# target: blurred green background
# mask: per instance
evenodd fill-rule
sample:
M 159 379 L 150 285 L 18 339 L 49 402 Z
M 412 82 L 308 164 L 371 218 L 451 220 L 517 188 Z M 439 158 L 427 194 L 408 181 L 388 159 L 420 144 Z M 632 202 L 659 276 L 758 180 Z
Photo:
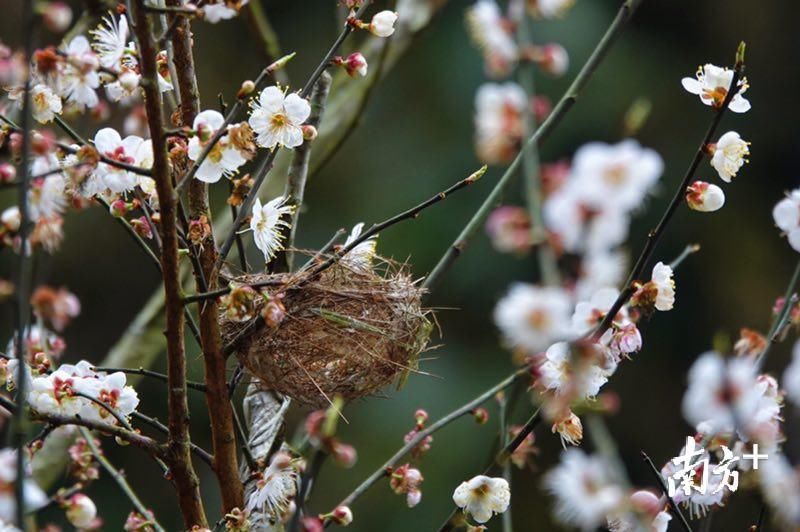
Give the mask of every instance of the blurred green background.
M 641 143 L 660 152 L 667 168 L 656 194 L 635 218 L 627 248 L 636 254 L 687 166 L 709 120 L 709 112 L 678 83 L 702 63 L 731 64 L 738 41 L 746 41 L 751 113 L 726 117 L 721 128 L 734 129 L 751 142 L 751 162 L 726 189 L 727 205 L 713 216 L 680 210 L 655 256 L 669 261 L 692 241 L 703 246 L 677 273 L 677 303 L 674 312 L 660 314 L 643 328 L 644 348 L 631 362 L 625 362 L 605 389 L 619 394 L 622 407 L 608 422 L 634 484 L 655 487 L 638 454 L 645 449 L 659 465 L 675 454 L 690 430 L 679 412 L 687 368 L 719 332 L 735 339 L 741 326 L 766 330 L 773 300 L 783 292 L 797 257 L 772 225 L 771 208 L 798 181 L 795 95 L 800 83 L 794 38 L 798 13 L 794 2 L 774 0 L 760 7 L 747 0 L 646 0 L 570 115 L 540 150 L 545 161 L 569 157 L 584 141 L 618 141 L 624 112 L 637 97 L 649 98 L 653 112 L 638 137 Z M 480 166 L 473 151 L 473 102 L 476 89 L 485 79 L 480 55 L 469 43 L 463 19 L 468 2 L 450 0 L 374 93 L 359 126 L 341 150 L 309 184 L 297 243 L 310 248 L 323 244 L 337 228 L 381 220 L 445 188 Z M 418 408 L 426 408 L 434 420 L 490 386 L 511 371 L 510 354 L 498 346 L 498 335 L 491 319 L 492 308 L 511 281 L 537 279 L 535 260 L 496 254 L 482 232 L 462 257 L 430 302 L 440 310 L 441 345 L 421 367 L 435 377 L 413 376 L 404 391 L 349 404 L 340 437 L 358 448 L 359 460 L 352 470 L 325 467 L 309 503 L 313 512 L 327 511 L 400 446 Z M 37 281 L 67 286 L 80 297 L 84 312 L 66 331 L 68 360 L 100 360 L 158 284 L 145 257 L 103 211 L 93 209 L 68 216 L 63 250 L 38 265 Z M 490 403 L 491 422 L 480 427 L 467 417 L 436 434 L 433 447 L 420 466 L 425 479 L 421 505 L 410 511 L 383 481 L 355 504 L 353 530 L 433 530 L 448 516 L 453 488 L 483 469 L 496 437 L 496 407 Z M 503 168 L 491 168 L 482 181 L 421 215 L 380 235 L 379 253 L 410 262 L 419 277 L 428 272 L 491 188 Z M 214 25 L 195 23 L 196 55 L 204 108 L 216 107 L 218 92 L 231 99 L 242 79 L 252 78 L 264 64 L 256 38 L 242 18 Z M 299 52 L 287 70 L 296 87 L 306 78 L 339 31 L 335 0 L 269 0 L 262 2 L 285 50 Z M 570 52 L 569 74 L 557 81 L 539 76 L 539 91 L 556 100 L 599 40 L 620 4 L 618 0 L 580 0 L 564 20 L 533 24 L 535 42 L 560 42 Z M 542 474 L 558 459 L 559 443 L 542 425 L 535 434 L 541 451 L 533 471 L 513 471 L 512 505 L 515 530 L 552 530 L 550 498 L 540 490 Z M 136 450 L 106 444 L 108 452 L 163 523 L 175 531 L 181 526 L 174 495 L 154 464 Z M 756 520 L 760 504 L 753 495 L 740 491 L 714 521 L 713 530 L 743 530 Z M 109 530 L 119 529 L 130 506 L 106 476 L 87 491 L 97 502 Z M 144 412 L 164 417 L 165 389 L 151 380 L 138 386 Z M 4 43 L 19 44 L 19 3 L 6 0 L 0 26 Z M 203 398 L 192 394 L 193 437 L 201 446 L 210 447 Z M 788 454 L 796 459 L 797 454 L 797 413 L 786 407 Z M 211 471 L 198 463 L 212 519 L 218 508 Z M 776 347 L 769 364 L 772 371 L 786 366 L 790 345 Z M 190 356 L 191 379 L 202 380 L 202 366 L 195 351 Z M 2 307 L 2 338 L 10 338 L 11 312 Z M 11 256 L 6 250 L 0 258 L 0 276 L 10 277 Z M 522 181 L 506 196 L 507 203 L 521 203 Z M 304 418 L 305 410 L 294 409 L 289 419 L 290 430 Z M 272 176 L 269 195 L 282 191 L 282 177 Z M 704 162 L 697 175 L 711 180 L 714 171 Z M 527 402 L 514 415 L 520 423 L 530 414 Z M 83 133 L 92 134 L 97 126 L 83 123 Z M 14 200 L 10 192 L 0 197 L 4 206 Z M 501 527 L 498 519 L 489 523 L 491 530 Z M 58 510 L 47 515 L 61 522 Z

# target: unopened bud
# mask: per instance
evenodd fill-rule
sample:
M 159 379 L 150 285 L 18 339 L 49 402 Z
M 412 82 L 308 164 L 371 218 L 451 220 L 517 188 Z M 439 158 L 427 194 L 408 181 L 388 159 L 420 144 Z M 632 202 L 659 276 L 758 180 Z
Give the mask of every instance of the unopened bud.
M 4 162 L 0 164 L 0 183 L 8 183 L 13 182 L 16 177 L 16 170 L 12 164 Z
M 332 449 L 332 455 L 335 462 L 340 466 L 346 468 L 350 468 L 354 466 L 357 460 L 357 451 L 352 445 L 335 442 Z
M 58 0 L 53 2 L 47 2 L 42 9 L 42 21 L 45 27 L 52 33 L 61 33 L 67 30 L 72 22 L 73 16 L 72 9 L 65 3 Z
M 255 91 L 256 87 L 255 83 L 251 79 L 243 81 L 237 94 L 237 98 L 241 99 L 246 97 Z
M 318 133 L 317 128 L 312 125 L 306 124 L 301 127 L 302 131 L 304 140 L 312 141 L 317 138 Z
M 482 167 L 468 177 L 466 180 L 469 183 L 473 183 L 478 180 L 484 175 L 488 168 L 487 164 L 482 166 Z
M 117 199 L 111 203 L 109 210 L 112 216 L 117 217 L 121 217 L 125 215 L 128 211 L 128 206 L 125 201 L 121 199 Z
M 427 411 L 423 409 L 417 409 L 414 415 L 418 428 L 422 428 L 429 418 Z
M 132 92 L 139 86 L 140 82 L 140 76 L 131 70 L 127 70 L 118 75 L 118 80 L 123 88 L 128 92 Z
M 361 76 L 366 76 L 368 71 L 368 65 L 365 57 L 360 52 L 356 52 L 351 54 L 343 61 L 343 65 L 348 75 L 352 77 Z
M 538 64 L 542 71 L 552 76 L 559 77 L 565 74 L 569 66 L 569 58 L 568 53 L 564 47 L 555 43 L 543 45 L 540 49 L 540 54 Z
M 284 67 L 289 61 L 295 57 L 296 52 L 291 53 L 280 58 L 271 64 L 266 68 L 267 72 L 271 73 L 279 69 Z
M 475 420 L 478 424 L 482 425 L 487 423 L 489 419 L 489 415 L 487 409 L 480 407 L 473 410 L 472 414 Z
M 331 519 L 337 524 L 343 526 L 347 526 L 352 523 L 353 519 L 353 515 L 351 509 L 346 506 L 337 506 L 334 510 L 330 515 Z
M 701 181 L 696 181 L 686 188 L 686 200 L 689 207 L 694 210 L 702 212 L 711 212 L 721 209 L 725 202 L 725 195 L 721 188 L 713 184 Z
M 47 155 L 55 149 L 56 142 L 53 134 L 49 130 L 42 133 L 37 132 L 31 135 L 31 150 L 38 155 Z

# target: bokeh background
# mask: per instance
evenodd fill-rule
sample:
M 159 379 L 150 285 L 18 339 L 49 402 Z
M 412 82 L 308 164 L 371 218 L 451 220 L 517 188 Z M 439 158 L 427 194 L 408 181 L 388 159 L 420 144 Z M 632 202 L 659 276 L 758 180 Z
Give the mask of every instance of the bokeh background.
M 607 421 L 634 484 L 655 486 L 638 453 L 645 449 L 659 464 L 676 454 L 690 429 L 679 412 L 686 371 L 697 355 L 710 348 L 714 335 L 735 339 L 741 326 L 766 330 L 773 300 L 783 292 L 797 258 L 772 224 L 771 208 L 797 181 L 797 95 L 800 85 L 794 36 L 798 13 L 792 0 L 773 0 L 759 7 L 746 0 L 646 0 L 574 109 L 540 150 L 545 162 L 568 157 L 585 141 L 619 141 L 623 114 L 637 97 L 652 101 L 652 114 L 638 135 L 639 142 L 660 152 L 667 168 L 656 194 L 635 218 L 627 248 L 637 253 L 687 166 L 709 120 L 709 111 L 681 88 L 679 81 L 706 61 L 731 65 L 738 41 L 747 41 L 750 114 L 725 117 L 723 128 L 736 130 L 752 143 L 751 162 L 726 189 L 727 205 L 712 216 L 681 209 L 655 255 L 668 261 L 692 241 L 703 247 L 679 269 L 676 310 L 661 314 L 644 328 L 644 350 L 622 366 L 605 389 L 620 395 L 621 409 Z M 469 43 L 463 18 L 468 1 L 450 0 L 375 90 L 357 129 L 331 161 L 310 181 L 297 243 L 311 248 L 323 244 L 337 228 L 381 220 L 414 204 L 469 174 L 479 165 L 473 150 L 473 95 L 485 78 L 480 55 Z M 350 471 L 326 466 L 313 493 L 312 511 L 327 511 L 400 446 L 416 408 L 426 408 L 434 420 L 493 384 L 511 370 L 510 354 L 500 347 L 490 312 L 511 281 L 537 279 L 535 260 L 495 253 L 481 232 L 430 301 L 438 307 L 442 338 L 422 368 L 435 376 L 413 376 L 404 390 L 349 404 L 340 437 L 358 447 L 359 461 Z M 158 285 L 146 258 L 102 211 L 93 209 L 68 217 L 63 250 L 38 264 L 37 281 L 68 286 L 82 300 L 83 315 L 67 329 L 68 360 L 100 360 Z M 411 511 L 382 481 L 354 505 L 354 530 L 435 530 L 450 511 L 454 486 L 482 470 L 496 439 L 496 407 L 490 403 L 491 421 L 480 427 L 467 417 L 436 434 L 433 447 L 420 466 L 425 478 L 422 503 Z M 503 171 L 494 166 L 478 184 L 380 236 L 379 251 L 386 256 L 408 261 L 419 277 L 429 271 Z M 251 78 L 263 65 L 262 47 L 244 18 L 215 25 L 195 23 L 198 72 L 204 107 L 215 107 L 219 93 L 232 97 L 242 79 Z M 334 0 L 261 0 L 285 50 L 299 52 L 287 71 L 296 86 L 305 79 L 338 33 L 339 15 Z M 539 91 L 556 101 L 598 41 L 621 3 L 617 0 L 580 0 L 564 20 L 533 24 L 536 42 L 560 42 L 569 52 L 572 64 L 564 79 L 538 78 Z M 540 451 L 534 471 L 514 471 L 512 505 L 515 530 L 557 530 L 550 517 L 551 500 L 540 488 L 542 475 L 557 459 L 560 444 L 542 425 L 535 432 Z M 107 443 L 106 449 L 166 526 L 177 531 L 181 524 L 173 492 L 154 464 L 135 450 Z M 742 530 L 756 520 L 760 504 L 755 495 L 740 491 L 714 521 L 712 530 Z M 90 488 L 110 531 L 119 529 L 130 507 L 106 477 Z M 0 27 L 2 42 L 19 44 L 19 2 L 4 0 Z M 164 417 L 165 389 L 155 381 L 139 383 L 143 411 Z M 202 396 L 192 395 L 193 437 L 201 446 L 210 446 Z M 797 459 L 798 412 L 785 408 L 789 456 Z M 217 507 L 211 471 L 198 463 L 212 516 Z M 788 341 L 774 350 L 768 369 L 783 369 L 792 347 Z M 11 337 L 11 309 L 0 308 L 2 338 Z M 199 354 L 190 354 L 191 378 L 203 379 Z M 0 254 L 0 276 L 10 277 L 10 253 Z M 522 181 L 505 198 L 506 203 L 521 203 Z M 290 430 L 302 420 L 305 411 L 296 408 L 289 417 Z M 282 191 L 282 178 L 273 175 L 267 193 Z M 513 416 L 520 423 L 531 411 L 526 401 Z M 711 179 L 714 171 L 704 162 L 697 176 Z M 91 134 L 98 126 L 85 122 L 82 132 Z M 5 192 L 0 202 L 10 205 L 14 196 Z M 60 511 L 48 515 L 61 523 Z

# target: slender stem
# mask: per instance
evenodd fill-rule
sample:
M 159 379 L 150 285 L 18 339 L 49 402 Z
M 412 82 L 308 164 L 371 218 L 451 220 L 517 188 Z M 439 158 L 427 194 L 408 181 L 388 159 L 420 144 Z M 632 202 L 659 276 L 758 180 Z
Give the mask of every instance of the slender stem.
M 452 194 L 478 181 L 488 168 L 484 166 L 479 170 L 445 190 L 435 195 L 419 204 L 384 221 L 373 225 L 350 243 L 332 255 L 325 261 L 315 266 L 310 269 L 308 279 L 318 275 L 331 266 L 357 246 L 384 230 L 402 221 L 417 218 L 423 210 L 444 200 Z
M 685 191 L 691 182 L 699 165 L 707 155 L 707 147 L 714 135 L 721 120 L 729 106 L 733 98 L 739 91 L 738 83 L 744 70 L 744 63 L 737 62 L 726 96 L 721 106 L 715 110 L 712 120 L 681 182 L 677 188 L 665 212 L 657 225 L 648 235 L 647 241 L 630 273 L 623 289 L 603 320 L 591 336 L 595 340 L 599 339 L 611 325 L 614 318 L 622 307 L 636 291 L 634 283 L 642 274 L 665 230 L 678 208 L 683 203 Z
M 240 267 L 243 273 L 249 273 L 249 266 L 247 262 L 246 250 L 240 233 L 237 232 L 236 237 L 236 241 L 237 252 L 240 263 Z M 230 205 L 231 219 L 236 219 L 238 212 L 236 205 L 232 204 Z M 233 184 L 229 179 L 229 190 L 232 194 L 234 188 Z
M 800 261 L 798 263 L 791 278 L 784 296 L 782 306 L 774 318 L 766 337 L 767 343 L 764 349 L 758 356 L 756 360 L 757 364 L 762 365 L 772 346 L 777 340 L 786 323 L 791 319 L 791 312 L 792 308 L 796 303 L 795 291 L 800 280 Z
M 184 321 L 183 317 L 184 309 L 181 299 L 181 288 L 177 218 L 177 195 L 174 188 L 166 148 L 161 93 L 158 87 L 157 52 L 150 21 L 144 8 L 144 0 L 137 0 L 135 12 L 135 33 L 139 40 L 140 61 L 147 119 L 153 147 L 153 174 L 160 205 L 162 242 L 161 267 L 165 291 L 167 353 L 168 369 L 168 460 L 172 471 L 185 528 L 189 529 L 196 525 L 202 528 L 208 526 L 199 489 L 199 482 L 191 461 L 186 375 L 186 359 L 183 335 Z
M 137 411 L 133 411 L 132 417 L 151 426 L 156 429 L 165 434 L 169 434 L 169 429 L 155 418 L 148 416 Z M 193 454 L 213 469 L 213 456 L 207 451 L 193 443 L 190 446 Z
M 660 472 L 651 459 L 644 451 L 641 451 L 642 458 L 646 463 L 656 479 L 664 495 L 668 500 L 673 513 L 678 517 L 678 521 L 686 532 L 692 532 L 692 529 L 679 507 L 670 495 L 665 482 Z
M 155 519 L 150 510 L 148 510 L 128 483 L 123 473 L 112 465 L 95 443 L 93 435 L 86 428 L 81 428 L 80 431 L 90 450 L 94 457 L 97 461 L 117 484 L 139 513 L 150 518 L 150 523 L 157 531 L 162 532 L 165 530 Z
M 305 142 L 294 150 L 292 161 L 288 172 L 284 194 L 289 204 L 295 207 L 290 217 L 288 226 L 283 226 L 282 235 L 286 243 L 283 251 L 279 252 L 272 263 L 272 270 L 276 272 L 292 271 L 294 255 L 293 249 L 303 201 L 313 142 Z M 310 98 L 311 112 L 307 124 L 318 129 L 320 124 L 331 85 L 332 79 L 330 75 L 323 72 L 316 84 Z
M 519 379 L 528 374 L 527 367 L 507 377 L 475 398 L 454 410 L 419 432 L 368 477 L 352 492 L 341 501 L 340 506 L 349 506 L 372 486 L 387 475 L 387 470 L 391 468 L 409 452 L 428 436 L 438 431 L 463 416 L 468 414 L 477 407 L 494 397 L 496 393 L 510 386 Z
M 164 453 L 164 448 L 156 441 L 150 438 L 131 431 L 117 425 L 113 425 L 92 419 L 83 418 L 76 416 L 69 416 L 53 414 L 45 414 L 31 411 L 31 419 L 35 421 L 41 421 L 56 426 L 63 426 L 72 425 L 85 427 L 120 439 L 145 450 L 155 458 L 160 458 Z
M 167 382 L 168 376 L 164 374 L 143 368 L 126 368 L 104 367 L 94 367 L 93 369 L 98 372 L 104 372 L 109 373 L 120 372 L 128 374 L 135 374 L 155 378 L 162 381 Z M 191 381 L 187 381 L 187 387 L 204 392 L 206 388 L 205 384 Z
M 555 128 L 574 105 L 624 27 L 643 0 L 626 0 L 606 32 L 568 89 L 547 118 L 526 141 L 521 151 L 508 167 L 486 199 L 442 257 L 425 280 L 422 286 L 429 290 L 433 289 L 461 254 L 487 218 L 491 210 L 498 202 L 521 164 L 523 155 L 529 147 L 537 147 Z
M 294 512 L 291 517 L 288 528 L 288 532 L 297 532 L 299 529 L 300 519 L 305 510 L 305 504 L 309 495 L 314 480 L 318 475 L 328 454 L 320 448 L 315 450 L 310 467 L 306 473 L 302 475 L 300 489 L 298 495 L 298 501 Z
M 557 286 L 561 283 L 555 253 L 548 243 L 546 237 L 547 233 L 543 215 L 543 203 L 541 185 L 541 173 L 539 153 L 536 145 L 526 144 L 523 148 L 523 177 L 527 199 L 528 210 L 531 223 L 531 238 L 536 247 L 536 253 L 542 280 L 546 285 Z M 524 114 L 525 131 L 525 139 L 535 131 L 537 118 L 532 109 L 532 104 L 535 97 L 535 65 L 529 62 L 520 66 L 518 70 L 518 80 L 527 97 L 527 103 Z M 523 4 L 520 10 L 522 14 L 517 28 L 517 40 L 520 48 L 530 45 L 530 22 L 527 15 L 527 10 Z
M 21 128 L 22 138 L 20 164 L 17 174 L 22 176 L 21 183 L 17 190 L 20 217 L 19 238 L 19 245 L 15 271 L 16 277 L 14 317 L 16 352 L 20 362 L 19 374 L 23 376 L 17 384 L 17 395 L 24 404 L 27 396 L 27 361 L 26 336 L 30 310 L 29 301 L 31 286 L 30 255 L 28 251 L 28 242 L 33 226 L 28 210 L 28 191 L 30 183 L 30 162 L 31 78 L 30 65 L 33 52 L 33 41 L 35 25 L 32 1 L 24 2 L 22 15 L 25 53 L 25 64 L 28 70 L 26 74 L 22 105 Z M 24 447 L 28 429 L 25 408 L 18 408 L 14 413 L 11 438 L 12 444 L 16 451 L 16 477 L 19 481 L 14 483 L 14 492 L 16 504 L 16 522 L 19 529 L 25 530 L 25 513 L 26 509 L 24 485 L 26 456 Z
M 701 249 L 699 244 L 688 244 L 684 249 L 677 257 L 670 262 L 670 267 L 675 270 L 691 255 L 697 252 Z

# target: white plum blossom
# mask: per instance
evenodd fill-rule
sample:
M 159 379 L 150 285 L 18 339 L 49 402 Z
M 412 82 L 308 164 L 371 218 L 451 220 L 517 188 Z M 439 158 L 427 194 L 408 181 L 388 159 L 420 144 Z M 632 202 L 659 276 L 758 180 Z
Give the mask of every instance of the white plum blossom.
M 453 500 L 457 506 L 470 515 L 479 523 L 485 523 L 495 514 L 503 513 L 508 509 L 511 494 L 508 482 L 503 478 L 493 478 L 483 475 L 479 475 L 468 481 L 462 482 L 453 493 Z
M 660 311 L 667 311 L 673 308 L 675 300 L 675 283 L 673 279 L 673 271 L 671 267 L 659 261 L 654 267 L 652 271 L 651 281 L 658 291 L 655 300 L 655 308 Z
M 713 212 L 719 210 L 725 204 L 725 195 L 721 188 L 713 184 L 701 181 L 695 181 L 687 188 L 686 195 L 686 200 L 689 207 L 693 210 L 701 212 Z
M 253 232 L 255 244 L 264 255 L 265 261 L 271 260 L 275 254 L 283 249 L 282 236 L 282 229 L 290 227 L 290 223 L 283 218 L 292 214 L 296 207 L 287 204 L 287 198 L 280 196 L 262 206 L 260 199 L 256 198 L 252 210 L 250 228 Z
M 368 28 L 371 33 L 379 37 L 388 37 L 392 35 L 395 30 L 394 26 L 399 15 L 393 11 L 385 10 L 374 15 L 369 24 Z
M 735 73 L 731 70 L 711 64 L 707 64 L 698 68 L 695 78 L 687 77 L 683 78 L 681 83 L 688 92 L 699 96 L 702 102 L 706 105 L 716 107 L 721 107 L 726 97 Z M 737 82 L 738 91 L 733 97 L 728 108 L 733 112 L 744 113 L 751 108 L 750 102 L 742 95 L 748 89 L 747 79 L 743 78 Z
M 772 213 L 775 224 L 786 234 L 790 246 L 796 251 L 800 251 L 800 189 L 795 189 L 783 199 L 777 203 L 773 209 Z
M 367 271 L 371 269 L 376 250 L 378 235 L 374 235 L 357 245 L 344 256 L 341 261 L 357 271 Z M 348 246 L 361 236 L 364 227 L 364 223 L 359 223 L 354 226 L 344 244 L 344 248 Z
M 782 439 L 780 424 L 780 413 L 782 406 L 782 398 L 776 381 L 767 375 L 759 375 L 754 360 L 744 357 L 737 357 L 726 361 L 717 352 L 707 352 L 698 358 L 689 371 L 689 385 L 683 399 L 683 414 L 689 423 L 711 435 L 730 435 L 735 431 L 744 442 L 755 440 L 763 446 L 771 448 Z
M 494 77 L 506 76 L 519 59 L 519 51 L 513 35 L 509 30 L 509 25 L 495 0 L 478 0 L 467 10 L 466 19 L 471 38 L 483 53 L 487 72 Z
M 0 523 L 11 523 L 15 521 L 16 515 L 16 507 L 15 486 L 17 479 L 17 450 L 8 448 L 0 450 Z M 30 467 L 26 463 L 26 476 L 23 481 L 23 486 L 25 503 L 27 511 L 34 511 L 48 504 L 48 497 L 30 476 Z
M 556 497 L 555 516 L 558 521 L 566 525 L 577 527 L 585 531 L 593 530 L 606 523 L 606 516 L 613 513 L 625 503 L 625 492 L 617 484 L 609 466 L 601 456 L 589 456 L 577 449 L 569 449 L 562 453 L 559 465 L 548 473 L 545 479 L 545 487 Z
M 722 506 L 726 490 L 716 490 L 715 488 L 720 485 L 724 478 L 722 471 L 718 468 L 718 464 L 713 462 L 709 453 L 704 450 L 702 455 L 691 458 L 694 465 L 695 475 L 701 474 L 700 468 L 707 459 L 708 469 L 707 489 L 703 492 L 692 489 L 688 495 L 683 489 L 676 489 L 673 499 L 677 505 L 682 505 L 689 509 L 690 517 L 695 518 L 705 516 L 711 506 Z M 661 474 L 666 484 L 668 480 L 687 466 L 682 463 L 676 464 L 671 460 L 661 468 Z M 676 456 L 686 456 L 686 450 L 685 445 Z
M 150 140 L 145 140 L 140 137 L 132 135 L 122 139 L 119 133 L 112 128 L 103 128 L 97 132 L 94 138 L 94 144 L 99 153 L 116 161 L 145 168 L 152 166 L 152 144 Z M 139 176 L 127 170 L 101 162 L 94 171 L 85 185 L 84 196 L 89 197 L 107 190 L 116 194 L 132 191 L 139 182 Z
M 609 208 L 629 211 L 639 206 L 651 188 L 659 179 L 663 171 L 663 160 L 655 151 L 642 147 L 634 140 L 626 140 L 614 145 L 597 142 L 592 142 L 584 145 L 575 154 L 570 177 L 575 183 L 574 191 L 584 206 L 599 211 Z
M 787 397 L 791 401 L 800 408 L 800 339 L 794 345 L 792 353 L 792 361 L 786 369 L 783 375 L 782 384 Z
M 61 93 L 69 102 L 75 105 L 80 109 L 95 107 L 99 101 L 96 91 L 100 84 L 100 80 L 97 70 L 99 63 L 98 57 L 92 51 L 89 41 L 84 36 L 80 35 L 72 39 L 64 50 L 66 57 L 66 64 L 61 79 Z
M 749 153 L 749 142 L 744 141 L 737 132 L 730 131 L 720 137 L 717 143 L 709 146 L 709 150 L 712 154 L 711 159 L 711 165 L 718 173 L 721 179 L 730 183 L 747 160 L 746 158 Z
M 593 346 L 581 347 L 589 352 L 572 353 L 569 342 L 557 342 L 549 347 L 545 353 L 545 357 L 538 367 L 539 378 L 537 384 L 546 391 L 553 391 L 556 395 L 567 394 L 572 398 L 579 400 L 594 398 L 616 368 L 614 361 L 609 359 Z
M 73 386 L 76 390 L 103 403 L 112 408 L 115 412 L 124 417 L 130 416 L 135 410 L 139 403 L 138 395 L 133 387 L 126 385 L 126 375 L 120 371 L 107 375 L 99 375 L 78 380 Z M 99 416 L 99 420 L 115 423 L 111 413 L 100 407 L 95 409 Z
M 34 222 L 44 218 L 50 218 L 63 213 L 67 203 L 65 195 L 66 181 L 62 173 L 50 173 L 59 169 L 61 165 L 55 155 L 49 154 L 35 157 L 31 165 L 31 176 L 43 176 L 36 179 L 32 182 L 28 195 L 28 209 L 29 215 Z
M 199 167 L 194 177 L 201 181 L 208 183 L 213 183 L 236 172 L 246 161 L 239 150 L 231 142 L 227 134 L 219 139 Z M 193 129 L 197 133 L 188 141 L 188 158 L 196 162 L 219 128 L 221 128 L 225 120 L 221 113 L 214 110 L 206 110 L 196 116 L 193 123 Z
M 207 22 L 216 23 L 222 20 L 227 20 L 233 18 L 238 15 L 239 11 L 238 10 L 228 6 L 224 0 L 212 3 L 207 3 L 203 6 L 202 10 L 204 14 L 204 18 Z M 240 8 L 248 3 L 248 0 L 242 0 L 238 3 Z
M 300 146 L 303 142 L 303 132 L 301 126 L 308 118 L 311 110 L 308 101 L 302 98 L 296 93 L 286 94 L 276 86 L 271 86 L 265 88 L 260 94 L 257 102 L 251 102 L 252 111 L 249 120 L 249 124 L 257 136 L 256 141 L 260 146 L 272 149 L 278 145 L 290 148 Z
M 30 90 L 29 96 L 31 105 L 31 113 L 34 119 L 41 124 L 45 124 L 53 121 L 54 117 L 61 114 L 62 110 L 62 102 L 60 96 L 44 83 L 40 83 L 33 86 Z M 16 100 L 21 109 L 24 101 L 24 89 L 21 90 L 15 90 L 9 93 L 9 99 Z
M 273 456 L 268 467 L 262 473 L 256 484 L 256 490 L 249 496 L 246 506 L 246 512 L 257 510 L 267 513 L 275 521 L 279 521 L 289 508 L 291 502 L 297 491 L 297 472 L 291 458 L 287 453 L 280 451 Z
M 93 47 L 97 54 L 101 66 L 115 70 L 119 70 L 121 66 L 121 61 L 126 52 L 128 40 L 129 32 L 127 20 L 125 16 L 120 16 L 119 21 L 110 12 L 108 17 L 104 17 L 101 24 L 95 29 L 89 32 L 94 38 Z
M 530 353 L 535 353 L 547 347 L 551 342 L 568 338 L 571 333 L 569 323 L 572 306 L 569 295 L 563 290 L 555 287 L 540 287 L 516 282 L 510 289 L 507 295 L 499 301 L 494 312 L 494 320 L 501 331 L 505 341 L 509 346 L 522 349 Z
M 523 117 L 528 104 L 528 98 L 521 86 L 513 82 L 507 82 L 502 84 L 486 83 L 480 86 L 476 94 L 475 128 L 476 132 L 476 150 L 480 159 L 484 162 L 491 164 L 496 164 L 510 160 L 516 154 L 524 129 Z
M 782 453 L 770 453 L 769 458 L 759 464 L 760 483 L 762 494 L 779 522 L 789 530 L 796 530 L 800 525 L 800 479 L 800 473 L 793 467 Z
M 94 522 L 97 516 L 97 509 L 95 503 L 87 496 L 81 493 L 77 493 L 68 499 L 66 506 L 66 514 L 69 521 L 72 525 L 79 529 L 89 529 Z

